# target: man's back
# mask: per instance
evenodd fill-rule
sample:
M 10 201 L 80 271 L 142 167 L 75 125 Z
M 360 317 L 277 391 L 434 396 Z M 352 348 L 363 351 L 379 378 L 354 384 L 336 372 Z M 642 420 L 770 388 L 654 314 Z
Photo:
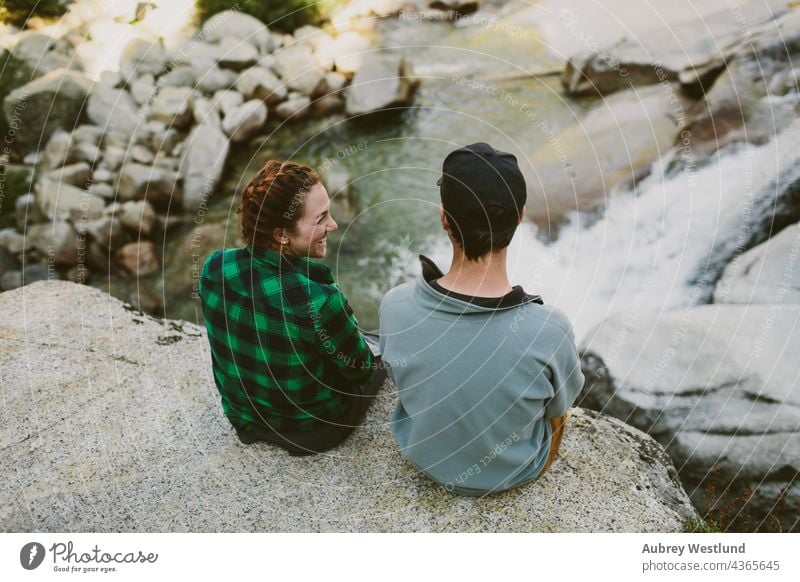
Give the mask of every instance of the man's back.
M 512 488 L 534 479 L 544 467 L 550 447 L 550 429 L 547 419 L 562 415 L 573 402 L 583 383 L 573 332 L 567 317 L 555 308 L 541 305 L 523 293 L 492 308 L 459 299 L 437 289 L 426 276 L 391 290 L 380 305 L 382 353 L 400 397 L 391 423 L 395 437 L 407 458 L 448 490 L 475 495 Z

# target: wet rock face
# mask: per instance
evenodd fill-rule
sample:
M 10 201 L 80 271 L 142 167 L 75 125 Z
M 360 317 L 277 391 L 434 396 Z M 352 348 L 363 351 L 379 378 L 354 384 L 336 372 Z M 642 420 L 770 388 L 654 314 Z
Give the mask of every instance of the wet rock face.
M 774 528 L 776 518 L 784 531 L 800 528 L 796 507 L 800 507 L 800 453 L 800 388 L 796 381 L 796 360 L 800 353 L 800 337 L 794 332 L 800 317 L 800 304 L 766 305 L 706 305 L 687 311 L 638 316 L 634 321 L 622 315 L 608 319 L 595 329 L 581 347 L 586 384 L 579 404 L 611 415 L 650 434 L 665 446 L 696 506 L 703 510 L 735 501 L 749 491 L 753 496 L 743 506 L 738 526 L 743 527 L 744 516 L 765 528 Z M 783 507 L 776 508 L 776 498 L 782 489 Z M 709 498 L 709 490 L 717 492 Z
M 654 440 L 613 418 L 573 408 L 558 460 L 539 480 L 521 488 L 485 498 L 466 498 L 447 493 L 405 462 L 392 437 L 388 422 L 396 398 L 388 382 L 369 411 L 365 424 L 331 454 L 297 459 L 267 444 L 242 445 L 222 413 L 212 375 L 208 341 L 203 328 L 184 321 L 157 320 L 147 316 L 97 290 L 67 282 L 43 282 L 0 295 L 0 312 L 6 313 L 0 335 L 6 350 L 0 362 L 0 373 L 10 387 L 25 387 L 25 395 L 8 393 L 0 467 L 9 478 L 0 507 L 7 531 L 674 531 L 681 531 L 683 519 L 696 515 Z M 49 365 L 32 368 L 26 364 L 33 356 Z M 217 481 L 222 473 L 229 485 L 220 489 Z M 30 498 L 36 498 L 36 512 L 28 511 Z M 53 385 L 63 387 L 54 398 Z M 83 339 L 76 350 L 76 333 Z M 222 502 L 228 511 L 216 511 Z

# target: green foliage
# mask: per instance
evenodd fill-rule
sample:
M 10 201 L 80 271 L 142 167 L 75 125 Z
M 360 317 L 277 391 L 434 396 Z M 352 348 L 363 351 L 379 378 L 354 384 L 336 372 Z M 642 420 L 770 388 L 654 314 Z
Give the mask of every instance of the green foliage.
M 24 24 L 27 19 L 34 17 L 51 18 L 60 16 L 66 12 L 68 5 L 67 0 L 36 0 L 32 2 L 31 0 L 4 0 L 0 6 L 0 22 L 5 22 L 19 26 Z
M 15 225 L 15 214 L 16 200 L 21 196 L 30 192 L 35 176 L 31 167 L 6 167 L 0 166 L 0 228 L 10 227 Z
M 683 533 L 721 533 L 719 526 L 716 522 L 712 521 L 708 522 L 701 517 L 695 517 L 686 519 L 683 524 Z
M 312 24 L 317 25 L 324 21 L 330 9 L 337 4 L 340 0 L 284 0 L 280 2 L 264 2 L 260 0 L 196 0 L 196 4 L 201 21 L 205 21 L 215 14 L 227 10 L 237 10 L 252 15 L 265 23 L 272 30 L 289 33 L 306 24 Z
M 28 66 L 22 61 L 13 57 L 7 50 L 0 52 L 0 106 L 8 94 L 15 89 L 25 84 L 31 80 L 31 72 Z M 0 144 L 3 144 L 8 132 L 7 122 L 4 114 L 0 110 Z

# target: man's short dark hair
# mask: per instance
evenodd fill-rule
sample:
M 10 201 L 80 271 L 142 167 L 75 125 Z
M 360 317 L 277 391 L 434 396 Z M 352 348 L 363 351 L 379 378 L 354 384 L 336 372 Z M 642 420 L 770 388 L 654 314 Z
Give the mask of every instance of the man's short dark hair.
M 476 261 L 489 253 L 503 249 L 509 245 L 520 221 L 521 217 L 518 212 L 495 205 L 485 205 L 482 212 L 474 212 L 470 217 L 457 219 L 448 213 L 445 214 L 447 222 L 458 245 L 461 246 L 467 259 L 472 261 Z

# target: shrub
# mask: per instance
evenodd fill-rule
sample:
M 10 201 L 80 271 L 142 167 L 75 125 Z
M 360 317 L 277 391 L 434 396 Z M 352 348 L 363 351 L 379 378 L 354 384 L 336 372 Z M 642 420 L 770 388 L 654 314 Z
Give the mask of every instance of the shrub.
M 296 29 L 306 24 L 320 24 L 325 18 L 328 12 L 338 0 L 284 0 L 280 2 L 266 2 L 254 0 L 249 1 L 237 0 L 196 0 L 196 4 L 201 21 L 205 21 L 215 14 L 223 11 L 233 9 L 252 15 L 265 23 L 272 30 L 291 33 Z
M 38 0 L 34 2 L 30 0 L 5 0 L 0 7 L 0 22 L 7 22 L 18 26 L 24 24 L 26 20 L 36 16 L 44 18 L 51 18 L 60 16 L 65 13 L 68 7 L 66 0 Z

